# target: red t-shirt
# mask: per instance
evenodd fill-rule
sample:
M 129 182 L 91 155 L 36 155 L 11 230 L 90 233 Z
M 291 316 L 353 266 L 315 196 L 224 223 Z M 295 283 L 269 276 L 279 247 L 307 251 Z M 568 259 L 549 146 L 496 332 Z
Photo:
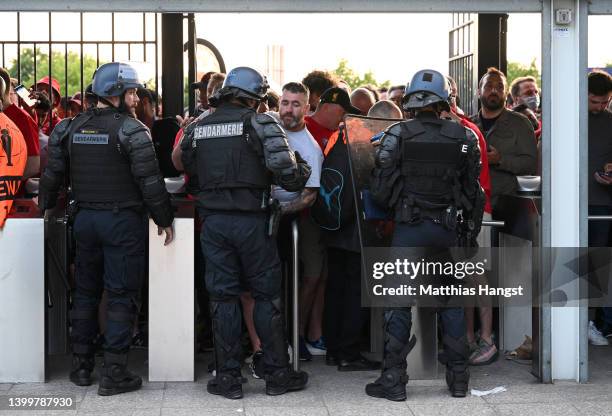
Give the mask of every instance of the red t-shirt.
M 304 121 L 305 121 L 306 127 L 315 140 L 319 145 L 322 151 L 324 151 L 326 147 L 328 141 L 332 134 L 338 130 L 330 130 L 316 122 L 311 116 L 305 116 Z
M 51 126 L 49 123 L 49 115 L 47 112 L 43 122 L 41 125 L 41 132 L 47 136 L 50 136 L 52 131 L 55 127 L 62 119 L 54 109 L 51 114 Z
M 26 111 L 12 104 L 2 111 L 11 119 L 21 132 L 26 142 L 28 156 L 39 156 L 40 154 L 38 127 L 35 121 Z
M 473 131 L 477 135 L 479 143 L 481 159 L 481 169 L 479 179 L 480 184 L 484 191 L 486 199 L 485 206 L 485 213 L 492 213 L 492 208 L 490 202 L 491 190 L 488 159 L 487 156 L 487 148 L 486 141 L 482 133 L 477 126 L 464 116 L 458 115 L 461 119 L 461 124 L 465 127 Z

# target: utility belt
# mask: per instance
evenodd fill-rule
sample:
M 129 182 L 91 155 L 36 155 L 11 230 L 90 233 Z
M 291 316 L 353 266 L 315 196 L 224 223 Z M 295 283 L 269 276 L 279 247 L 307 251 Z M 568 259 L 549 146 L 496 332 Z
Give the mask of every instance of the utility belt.
M 425 220 L 429 220 L 437 224 L 441 224 L 448 230 L 455 230 L 457 227 L 457 210 L 454 206 L 449 206 L 446 208 L 438 208 L 434 209 L 428 208 L 424 208 L 414 205 L 408 208 L 409 213 L 407 217 L 409 219 L 403 222 L 410 224 L 419 224 Z
M 86 209 L 97 210 L 112 211 L 117 214 L 120 210 L 126 209 L 130 209 L 140 213 L 144 213 L 144 206 L 142 201 L 133 201 L 111 202 L 87 202 L 77 201 L 73 209 L 76 216 L 76 212 L 80 209 Z
M 265 215 L 267 219 L 267 235 L 270 237 L 275 237 L 277 233 L 282 215 L 279 201 L 271 197 L 269 189 L 255 189 L 243 188 L 252 191 L 261 192 L 261 195 L 257 196 L 259 203 L 256 209 L 254 205 L 249 210 L 227 209 L 223 209 L 222 207 L 216 208 L 209 203 L 208 206 L 200 206 L 199 211 L 203 217 L 220 213 L 243 215 L 255 215 L 253 216 Z M 224 191 L 239 188 L 223 188 L 217 189 L 210 187 L 200 193 L 199 198 L 202 204 L 210 195 L 206 195 L 207 192 L 213 192 L 216 190 L 222 190 Z

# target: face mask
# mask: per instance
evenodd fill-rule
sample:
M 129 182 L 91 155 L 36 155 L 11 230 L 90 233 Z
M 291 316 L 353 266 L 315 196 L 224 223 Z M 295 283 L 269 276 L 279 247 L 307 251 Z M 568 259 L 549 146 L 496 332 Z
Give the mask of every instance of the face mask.
M 538 108 L 540 104 L 540 99 L 539 95 L 534 95 L 536 96 L 531 96 L 524 99 L 523 98 L 523 103 L 530 109 L 535 112 Z

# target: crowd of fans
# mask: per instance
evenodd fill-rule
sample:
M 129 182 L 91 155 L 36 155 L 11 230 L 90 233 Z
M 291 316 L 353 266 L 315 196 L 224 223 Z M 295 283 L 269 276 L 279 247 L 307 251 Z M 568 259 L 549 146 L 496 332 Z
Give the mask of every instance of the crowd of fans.
M 299 152 L 312 168 L 312 173 L 303 192 L 288 192 L 276 187 L 272 194 L 281 204 L 283 217 L 278 238 L 281 256 L 288 257 L 290 223 L 296 219 L 299 227 L 301 275 L 299 299 L 300 313 L 300 359 L 309 361 L 313 355 L 326 355 L 326 363 L 344 371 L 375 369 L 377 365 L 359 354 L 368 314 L 361 306 L 361 251 L 356 222 L 349 223 L 334 231 L 320 228 L 309 211 L 318 197 L 322 172 L 326 159 L 333 157 L 347 157 L 343 127 L 344 117 L 349 114 L 399 120 L 410 118 L 411 114 L 401 109 L 405 85 L 377 89 L 367 84 L 352 90 L 348 84 L 327 71 L 314 70 L 301 79 L 289 82 L 279 92 L 270 92 L 258 111 L 267 112 L 277 118 L 286 131 L 290 147 Z M 514 194 L 518 188 L 516 176 L 538 174 L 539 142 L 541 130 L 539 89 L 533 77 L 517 78 L 509 87 L 505 74 L 495 68 L 489 68 L 480 80 L 477 92 L 481 107 L 477 114 L 467 115 L 461 110 L 459 98 L 455 81 L 449 77 L 451 111 L 445 117 L 455 120 L 474 132 L 479 139 L 482 159 L 481 184 L 487 195 L 485 220 L 495 216 L 501 196 Z M 43 77 L 30 88 L 31 107 L 15 93 L 16 83 L 5 69 L 0 69 L 0 75 L 10 88 L 2 99 L 4 112 L 21 130 L 27 143 L 28 157 L 25 178 L 37 177 L 45 166 L 47 141 L 51 130 L 64 117 L 72 117 L 96 104 L 95 97 L 88 93 L 62 97 L 62 88 L 54 78 Z M 209 72 L 195 85 L 199 96 L 195 113 L 161 118 L 161 99 L 155 91 L 141 87 L 133 115 L 150 129 L 162 173 L 167 177 L 177 177 L 183 173 L 180 143 L 184 126 L 215 111 L 208 98 L 221 88 L 226 74 Z M 480 331 L 475 331 L 474 308 L 466 308 L 467 336 L 472 352 L 470 362 L 475 365 L 487 364 L 496 359 L 498 353 L 494 338 L 492 307 L 484 305 L 479 308 Z M 204 264 L 196 235 L 196 284 L 200 318 L 199 344 L 203 350 L 211 344 L 206 291 L 203 284 Z M 252 321 L 253 301 L 246 286 L 241 298 L 251 353 L 260 355 L 261 345 Z M 489 230 L 485 227 L 480 240 L 481 246 L 490 246 Z M 594 92 L 596 97 L 610 98 L 612 88 Z M 612 159 L 607 157 L 605 167 L 612 172 Z M 604 174 L 599 182 L 612 183 Z M 202 222 L 197 220 L 197 234 Z M 612 318 L 605 323 L 612 326 Z
M 312 168 L 312 174 L 304 190 L 295 194 L 274 188 L 273 196 L 281 202 L 283 218 L 278 238 L 281 255 L 288 259 L 289 224 L 296 219 L 299 227 L 300 291 L 299 295 L 300 317 L 300 360 L 310 360 L 313 355 L 326 355 L 326 364 L 338 366 L 339 371 L 371 370 L 378 366 L 360 354 L 364 327 L 367 323 L 367 310 L 361 307 L 361 253 L 357 225 L 354 221 L 332 231 L 319 226 L 309 211 L 318 197 L 321 177 L 326 161 L 333 157 L 347 158 L 343 125 L 344 117 L 349 114 L 399 120 L 412 117 L 401 109 L 405 86 L 393 86 L 387 89 L 377 89 L 365 84 L 352 90 L 346 82 L 325 71 L 315 70 L 306 75 L 300 82 L 296 80 L 284 85 L 279 98 L 269 93 L 268 102 L 260 106 L 259 112 L 267 112 L 277 118 L 286 131 L 290 146 L 304 157 Z M 500 196 L 514 194 L 518 188 L 517 175 L 535 175 L 538 170 L 538 151 L 541 126 L 538 89 L 535 79 L 528 77 L 516 79 L 510 87 L 503 72 L 490 67 L 479 82 L 478 95 L 482 108 L 477 114 L 467 115 L 461 110 L 455 81 L 449 77 L 451 112 L 445 115 L 474 131 L 480 142 L 482 162 L 481 183 L 487 194 L 486 219 L 492 219 Z M 474 308 L 466 308 L 468 339 L 472 353 L 470 359 L 472 365 L 487 364 L 495 360 L 498 354 L 493 331 L 493 308 L 486 303 L 479 308 L 479 331 L 475 331 Z M 207 100 L 222 82 L 222 74 L 207 73 L 199 83 L 199 107 L 195 116 L 204 117 L 215 110 Z M 246 287 L 241 299 L 251 349 L 255 359 L 260 352 L 261 345 L 252 324 L 252 300 Z M 178 171 L 182 169 L 180 162 L 180 131 L 176 139 L 172 158 Z M 480 238 L 480 246 L 490 246 L 490 231 L 485 229 Z M 193 119 L 182 120 L 184 126 Z M 206 310 L 201 302 L 200 309 Z

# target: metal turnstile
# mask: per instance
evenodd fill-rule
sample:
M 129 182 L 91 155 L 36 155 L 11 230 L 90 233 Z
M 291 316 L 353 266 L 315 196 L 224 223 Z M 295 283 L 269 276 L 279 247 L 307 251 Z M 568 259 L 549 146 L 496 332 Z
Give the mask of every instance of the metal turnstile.
M 532 305 L 512 305 L 512 300 L 500 297 L 499 313 L 500 331 L 499 345 L 501 350 L 513 350 L 522 344 L 526 335 L 531 336 L 533 345 L 532 360 L 532 372 L 537 378 L 542 378 L 542 352 L 540 342 L 540 333 L 542 325 L 542 311 L 540 307 L 541 295 L 541 272 L 540 268 L 541 242 L 540 238 L 541 214 L 541 197 L 537 195 L 517 195 L 513 196 L 501 196 L 498 205 L 499 209 L 493 215 L 504 219 L 505 225 L 497 234 L 499 248 L 498 269 L 499 285 L 507 287 L 521 285 L 525 288 L 525 298 L 532 300 Z
M 40 216 L 33 202 L 28 213 L 22 212 L 21 218 L 9 217 L 0 233 L 0 328 L 0 382 L 8 383 L 23 382 L 45 382 L 45 311 L 47 303 L 44 274 L 44 220 Z M 16 210 L 19 204 L 16 201 Z
M 149 219 L 149 322 L 149 381 L 193 381 L 195 377 L 195 338 L 194 325 L 195 321 L 194 282 L 194 209 L 193 201 L 182 198 L 175 198 L 172 203 L 175 208 L 174 241 L 168 246 L 163 245 L 165 235 L 158 236 L 157 226 Z

